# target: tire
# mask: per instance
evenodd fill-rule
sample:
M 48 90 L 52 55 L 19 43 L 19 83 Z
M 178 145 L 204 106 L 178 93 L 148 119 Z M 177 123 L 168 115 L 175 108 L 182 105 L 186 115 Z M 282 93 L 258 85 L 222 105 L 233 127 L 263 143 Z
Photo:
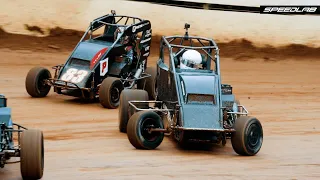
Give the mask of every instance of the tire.
M 231 140 L 233 149 L 237 154 L 245 156 L 252 156 L 256 154 L 260 151 L 262 145 L 263 139 L 263 131 L 262 126 L 259 120 L 254 117 L 246 116 L 242 116 L 238 118 L 237 118 L 234 125 L 234 130 L 235 128 L 236 132 L 232 133 Z M 255 137 L 251 136 L 255 134 Z
M 51 88 L 51 86 L 44 84 L 44 80 L 51 78 L 51 74 L 49 70 L 45 68 L 41 67 L 33 67 L 28 73 L 26 77 L 25 85 L 27 93 L 31 96 L 34 97 L 46 97 L 49 92 Z
M 184 130 L 177 130 L 174 135 L 175 137 L 176 135 L 175 140 L 180 148 L 184 149 L 188 149 L 190 148 L 192 144 L 189 141 L 188 137 L 188 133 Z
M 123 133 L 126 133 L 127 131 L 127 127 L 128 121 L 130 117 L 129 112 L 129 105 L 128 101 L 136 100 L 139 101 L 147 101 L 148 99 L 148 93 L 144 90 L 140 90 L 126 89 L 124 90 L 123 90 L 120 96 L 120 102 L 118 114 L 119 118 L 119 131 Z
M 24 180 L 25 179 L 41 179 L 43 175 L 44 165 L 44 144 L 43 135 L 42 131 L 36 130 L 24 130 L 21 136 L 21 142 L 20 161 L 21 159 L 20 166 L 21 174 Z
M 164 133 L 162 132 L 156 132 L 148 133 L 148 132 L 144 130 L 148 124 L 150 125 L 154 125 L 154 127 L 159 128 L 163 128 L 163 123 L 160 116 L 156 113 L 151 111 L 142 111 L 135 113 L 129 120 L 127 128 L 127 136 L 131 144 L 137 149 L 154 149 L 158 147 L 161 143 L 162 142 L 164 137 Z
M 122 82 L 117 78 L 112 77 L 108 77 L 104 79 L 99 89 L 99 99 L 100 103 L 104 108 L 115 109 L 119 106 L 120 96 L 124 88 Z
M 140 89 L 144 89 L 148 92 L 149 98 L 149 100 L 155 100 L 157 96 L 157 86 L 156 81 L 157 75 L 157 71 L 156 67 L 149 67 L 146 69 L 146 73 L 151 75 L 151 77 L 146 78 L 139 81 L 138 80 L 137 88 Z

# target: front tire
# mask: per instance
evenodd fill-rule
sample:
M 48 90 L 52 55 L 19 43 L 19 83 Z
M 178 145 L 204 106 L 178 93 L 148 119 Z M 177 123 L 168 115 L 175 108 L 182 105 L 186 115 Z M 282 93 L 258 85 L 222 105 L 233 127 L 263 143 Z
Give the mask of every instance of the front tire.
M 42 131 L 36 130 L 24 130 L 21 137 L 21 142 L 20 161 L 21 159 L 20 166 L 21 174 L 24 180 L 25 179 L 41 179 L 43 175 L 44 165 L 44 144 L 43 135 Z
M 148 99 L 148 93 L 144 90 L 128 89 L 124 89 L 126 90 L 123 90 L 120 96 L 120 102 L 118 114 L 119 118 L 119 131 L 123 133 L 126 133 L 127 131 L 127 127 L 128 121 L 130 117 L 129 112 L 129 105 L 128 101 L 134 101 L 132 100 L 139 101 L 147 101 Z M 144 106 L 143 108 L 145 108 Z
M 262 145 L 263 139 L 263 131 L 262 126 L 260 122 L 257 118 L 248 116 L 241 116 L 235 120 L 234 129 L 237 131 L 232 134 L 231 138 L 232 146 L 235 152 L 240 155 L 247 156 L 252 156 L 257 154 L 260 150 Z
M 122 82 L 117 78 L 112 77 L 108 77 L 104 79 L 99 89 L 99 99 L 100 103 L 104 108 L 115 109 L 119 106 L 120 96 L 124 88 Z
M 47 84 L 45 84 L 45 80 L 51 78 L 51 74 L 49 70 L 45 68 L 41 67 L 34 67 L 28 72 L 25 83 L 26 90 L 29 95 L 33 97 L 46 97 L 52 87 Z
M 150 111 L 142 111 L 135 113 L 130 119 L 128 123 L 127 130 L 127 136 L 131 144 L 137 149 L 154 149 L 158 147 L 161 143 L 162 142 L 164 137 L 164 133 L 162 132 L 153 132 L 149 133 L 147 129 L 150 127 L 163 129 L 163 123 L 161 118 L 157 113 Z

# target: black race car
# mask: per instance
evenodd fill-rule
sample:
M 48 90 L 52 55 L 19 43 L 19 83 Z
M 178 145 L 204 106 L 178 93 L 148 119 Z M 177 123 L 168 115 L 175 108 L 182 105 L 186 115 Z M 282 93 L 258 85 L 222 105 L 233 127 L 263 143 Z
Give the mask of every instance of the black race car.
M 48 69 L 41 67 L 35 67 L 30 70 L 27 75 L 25 84 L 28 94 L 33 97 L 46 97 L 53 85 L 55 93 L 93 100 L 91 99 L 99 98 L 101 105 L 106 108 L 117 108 L 119 104 L 120 96 L 123 89 L 128 89 L 135 88 L 148 90 L 150 100 L 155 98 L 155 90 L 154 92 L 156 68 L 147 68 L 147 59 L 150 53 L 150 47 L 152 35 L 151 25 L 150 21 L 135 17 L 120 15 L 116 15 L 115 11 L 111 11 L 111 13 L 93 20 L 83 36 L 67 60 L 65 64 L 54 66 L 55 72 L 53 77 Z

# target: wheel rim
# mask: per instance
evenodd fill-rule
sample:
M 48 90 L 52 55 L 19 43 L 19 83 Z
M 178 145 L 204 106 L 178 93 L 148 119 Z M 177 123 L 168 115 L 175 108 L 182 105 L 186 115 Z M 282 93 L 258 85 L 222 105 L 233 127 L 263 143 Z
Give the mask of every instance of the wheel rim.
M 158 128 L 159 125 L 158 124 L 155 119 L 150 118 L 146 118 L 146 120 L 145 118 L 141 124 L 140 130 L 141 134 L 144 138 L 145 140 L 150 141 L 154 141 L 160 136 L 160 132 L 149 132 L 149 129 L 152 128 Z
M 111 94 L 110 92 L 111 96 L 111 100 L 113 103 L 117 103 L 119 101 L 120 97 L 120 91 L 119 87 L 115 86 L 111 89 Z
M 261 128 L 257 125 L 259 124 L 253 123 L 255 124 L 251 124 L 248 129 L 247 142 L 248 146 L 252 149 L 255 149 L 259 147 L 261 143 L 262 136 L 261 133 L 262 135 Z
M 48 91 L 46 90 L 50 87 L 45 83 L 45 80 L 49 78 L 49 75 L 47 73 L 43 73 L 41 74 L 40 74 L 37 85 L 38 90 L 41 92 Z

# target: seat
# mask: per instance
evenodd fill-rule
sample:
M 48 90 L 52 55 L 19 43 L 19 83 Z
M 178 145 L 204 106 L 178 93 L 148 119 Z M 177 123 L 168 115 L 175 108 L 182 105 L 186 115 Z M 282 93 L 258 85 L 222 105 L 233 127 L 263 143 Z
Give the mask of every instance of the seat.
M 207 69 L 207 61 L 205 55 L 201 54 L 202 58 L 202 61 L 201 65 L 202 63 L 202 68 L 205 69 Z

